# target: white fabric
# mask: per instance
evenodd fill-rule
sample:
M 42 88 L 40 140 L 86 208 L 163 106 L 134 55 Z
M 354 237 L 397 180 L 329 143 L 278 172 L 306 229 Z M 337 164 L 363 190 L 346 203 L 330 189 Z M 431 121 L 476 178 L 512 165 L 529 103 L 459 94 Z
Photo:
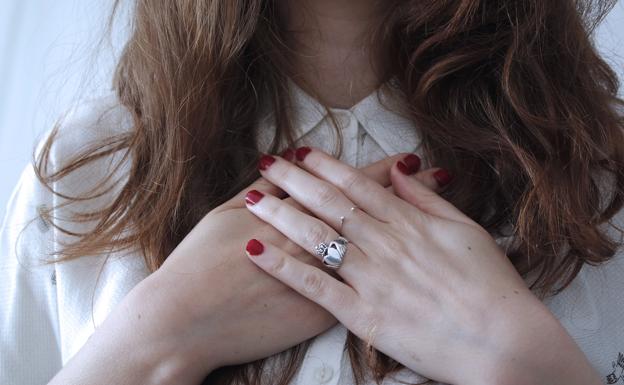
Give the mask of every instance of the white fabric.
M 80 348 L 113 308 L 148 272 L 141 255 L 132 252 L 90 256 L 66 263 L 45 266 L 40 263 L 48 252 L 58 247 L 67 237 L 49 225 L 44 209 L 62 202 L 39 184 L 30 165 L 25 168 L 8 204 L 0 235 L 0 384 L 45 384 Z M 623 383 L 624 359 L 621 355 L 624 350 L 624 258 L 620 251 L 611 261 L 598 267 L 585 266 L 567 290 L 544 301 L 579 345 L 606 383 Z M 402 100 L 397 94 L 383 92 L 379 101 L 375 92 L 348 110 L 333 109 L 341 128 L 344 141 L 341 159 L 354 166 L 361 167 L 397 152 L 415 152 L 422 156 L 417 128 L 400 113 Z M 71 113 L 62 126 L 59 140 L 52 148 L 52 168 L 86 146 L 111 135 L 132 128 L 129 116 L 112 95 L 86 104 Z M 352 385 L 353 381 L 349 359 L 344 349 L 347 328 L 338 324 L 315 338 L 292 385 Z M 334 150 L 333 129 L 323 110 L 315 100 L 293 85 L 298 143 L 316 146 L 330 152 Z M 120 154 L 98 160 L 55 183 L 55 188 L 73 195 L 88 191 L 121 161 Z M 385 380 L 384 385 L 398 384 L 402 381 L 422 383 L 425 379 L 407 368 Z M 268 117 L 260 123 L 259 148 L 267 149 L 274 131 Z M 73 224 L 62 221 L 68 214 L 61 208 L 54 215 L 59 224 L 75 231 L 86 232 L 93 223 Z M 119 185 L 98 199 L 82 203 L 84 209 L 102 208 L 119 190 Z M 126 159 L 116 173 L 122 179 L 130 161 Z M 624 224 L 621 212 L 615 220 L 620 227 Z

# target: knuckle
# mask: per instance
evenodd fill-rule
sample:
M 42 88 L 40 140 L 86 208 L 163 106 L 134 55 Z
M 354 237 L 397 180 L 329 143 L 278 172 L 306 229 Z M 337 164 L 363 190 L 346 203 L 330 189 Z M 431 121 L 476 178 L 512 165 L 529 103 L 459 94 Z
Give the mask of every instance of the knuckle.
M 364 178 L 362 174 L 358 172 L 351 170 L 353 171 L 348 172 L 340 179 L 338 183 L 340 188 L 344 191 L 348 191 L 355 187 L 360 186 L 364 184 Z
M 316 188 L 315 192 L 316 202 L 321 207 L 329 205 L 336 200 L 338 194 L 335 188 L 330 186 L 327 184 L 323 184 Z
M 365 336 L 364 340 L 368 343 L 372 345 L 375 341 L 377 333 L 381 325 L 380 313 L 372 307 L 368 305 L 364 305 L 359 307 L 357 314 L 354 321 L 354 329 L 358 331 Z
M 306 157 L 306 160 L 308 168 L 315 170 L 321 168 L 322 162 L 322 153 L 317 152 L 313 150 L 313 154 L 310 154 L 311 156 Z
M 404 246 L 404 242 L 397 237 L 393 234 L 388 234 L 383 238 L 382 247 L 383 252 L 384 250 L 384 255 L 388 256 L 392 260 L 396 259 L 396 254 L 403 250 Z
M 318 245 L 319 243 L 327 241 L 329 238 L 329 232 L 327 228 L 319 223 L 313 225 L 306 231 L 304 239 L 305 244 L 312 246 Z
M 334 291 L 331 300 L 331 308 L 336 309 L 340 309 L 349 308 L 353 307 L 352 299 L 347 295 L 346 295 L 340 291 Z
M 270 269 L 272 274 L 278 275 L 282 273 L 286 265 L 286 261 L 284 257 L 277 257 L 272 265 L 271 265 Z
M 320 297 L 324 294 L 325 286 L 322 278 L 317 271 L 312 270 L 305 273 L 303 283 L 303 289 L 306 294 L 316 298 Z

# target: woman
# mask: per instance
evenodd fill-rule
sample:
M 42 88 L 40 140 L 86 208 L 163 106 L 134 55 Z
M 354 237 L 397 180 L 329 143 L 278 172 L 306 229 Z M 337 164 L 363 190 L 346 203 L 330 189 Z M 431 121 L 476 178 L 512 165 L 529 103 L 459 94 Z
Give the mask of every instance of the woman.
M 12 198 L 2 238 L 3 282 L 11 282 L 2 330 L 9 330 L 12 343 L 3 343 L 0 379 L 12 383 L 91 384 L 105 383 L 310 384 L 434 383 L 465 384 L 618 384 L 624 340 L 621 330 L 624 258 L 618 244 L 624 182 L 621 116 L 617 112 L 617 77 L 591 46 L 591 31 L 613 3 L 564 0 L 507 0 L 494 3 L 477 0 L 394 1 L 138 0 L 134 9 L 133 31 L 116 71 L 115 96 L 89 104 L 60 125 L 37 150 L 36 168 L 26 169 Z M 50 251 L 57 257 L 44 266 L 39 257 Z M 14 231 L 34 215 L 36 225 Z

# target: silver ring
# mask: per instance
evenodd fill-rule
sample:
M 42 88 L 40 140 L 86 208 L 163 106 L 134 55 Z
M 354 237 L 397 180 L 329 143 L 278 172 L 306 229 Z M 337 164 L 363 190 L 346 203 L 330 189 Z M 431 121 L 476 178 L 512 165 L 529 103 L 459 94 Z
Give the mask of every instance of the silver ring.
M 327 244 L 323 242 L 316 246 L 315 247 L 315 251 L 318 255 L 322 257 L 322 262 L 326 267 L 334 269 L 338 269 L 342 265 L 344 257 L 346 253 L 348 241 L 345 237 L 339 236 L 338 238 L 332 241 Z
M 339 230 L 341 230 L 343 226 L 345 218 L 345 216 L 340 216 L 340 226 Z M 357 209 L 357 206 L 354 206 L 350 208 L 350 211 L 353 212 Z

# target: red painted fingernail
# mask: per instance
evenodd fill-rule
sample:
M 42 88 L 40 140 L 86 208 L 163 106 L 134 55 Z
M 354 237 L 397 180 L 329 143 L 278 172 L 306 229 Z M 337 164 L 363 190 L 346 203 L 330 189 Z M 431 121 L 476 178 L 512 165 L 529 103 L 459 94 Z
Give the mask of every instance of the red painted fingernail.
M 264 251 L 264 247 L 262 243 L 259 241 L 255 239 L 250 239 L 252 240 L 249 240 L 246 246 L 246 250 L 250 255 L 255 256 L 259 255 L 260 254 Z
M 306 156 L 311 152 L 311 148 L 306 146 L 301 147 L 297 148 L 295 153 L 298 161 L 303 161 Z
M 409 154 L 403 159 L 403 163 L 408 167 L 406 168 L 410 171 L 409 174 L 411 174 L 416 173 L 420 168 L 421 164 L 421 160 L 417 155 L 413 154 Z
M 265 195 L 256 190 L 251 190 L 245 195 L 245 200 L 248 204 L 253 205 L 259 202 L 264 196 Z
M 293 149 L 289 148 L 287 148 L 281 155 L 283 158 L 289 161 L 293 161 L 295 157 L 295 153 Z
M 258 167 L 260 170 L 265 170 L 275 162 L 275 158 L 273 156 L 269 155 L 264 155 L 260 158 L 259 162 Z
M 444 169 L 440 169 L 433 174 L 433 176 L 436 180 L 438 183 L 440 187 L 442 187 L 448 184 L 453 178 L 453 177 L 448 171 Z
M 403 162 L 399 161 L 397 163 L 397 167 L 401 173 L 402 173 L 405 175 L 410 175 L 410 172 L 408 168 Z

